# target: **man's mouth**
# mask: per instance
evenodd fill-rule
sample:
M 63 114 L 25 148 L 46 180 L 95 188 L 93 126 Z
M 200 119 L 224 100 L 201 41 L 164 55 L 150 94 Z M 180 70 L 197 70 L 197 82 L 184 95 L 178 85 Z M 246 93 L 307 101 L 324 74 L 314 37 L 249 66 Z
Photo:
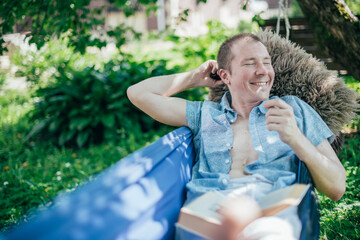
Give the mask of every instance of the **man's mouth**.
M 264 86 L 268 83 L 266 82 L 253 82 L 255 83 L 250 83 L 257 86 Z

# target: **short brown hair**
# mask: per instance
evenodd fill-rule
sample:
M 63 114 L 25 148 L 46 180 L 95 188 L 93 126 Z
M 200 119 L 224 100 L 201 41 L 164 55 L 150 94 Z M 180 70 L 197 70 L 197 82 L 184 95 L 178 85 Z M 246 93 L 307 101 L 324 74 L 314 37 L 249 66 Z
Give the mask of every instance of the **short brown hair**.
M 224 42 L 222 44 L 218 52 L 217 59 L 219 69 L 223 69 L 228 70 L 231 72 L 231 67 L 230 63 L 234 57 L 234 55 L 232 51 L 232 47 L 234 43 L 240 40 L 247 38 L 249 38 L 255 41 L 262 42 L 259 37 L 253 34 L 249 33 L 241 33 L 229 38 Z

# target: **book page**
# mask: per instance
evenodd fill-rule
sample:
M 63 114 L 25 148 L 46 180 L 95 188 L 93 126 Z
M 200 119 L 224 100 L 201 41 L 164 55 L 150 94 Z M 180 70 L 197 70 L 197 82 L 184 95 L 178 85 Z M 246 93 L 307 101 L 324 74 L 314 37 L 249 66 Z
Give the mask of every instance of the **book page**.
M 304 197 L 310 186 L 311 185 L 299 184 L 295 184 L 288 187 L 274 191 L 267 195 L 262 199 L 259 202 L 260 208 L 264 210 L 274 206 L 283 204 L 288 206 L 297 205 L 301 202 L 302 198 Z
M 226 196 L 216 191 L 211 191 L 201 196 L 186 206 L 181 209 L 181 211 L 204 218 L 208 221 L 211 221 L 215 223 L 220 224 L 221 222 L 221 215 L 217 212 L 222 203 L 226 198 Z

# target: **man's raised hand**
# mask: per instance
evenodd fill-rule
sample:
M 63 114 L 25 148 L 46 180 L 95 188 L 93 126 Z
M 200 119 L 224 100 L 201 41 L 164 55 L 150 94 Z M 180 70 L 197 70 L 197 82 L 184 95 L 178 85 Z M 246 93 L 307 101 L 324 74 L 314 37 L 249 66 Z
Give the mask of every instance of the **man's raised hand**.
M 193 70 L 192 78 L 196 87 L 215 87 L 223 84 L 224 83 L 220 80 L 215 79 L 210 76 L 213 75 L 217 74 L 218 69 L 218 65 L 216 61 L 214 60 L 208 60 L 199 66 L 197 69 Z
M 302 133 L 298 127 L 294 114 L 293 108 L 284 101 L 278 98 L 279 99 L 275 99 L 267 100 L 264 104 L 264 108 L 268 109 L 266 115 L 266 119 L 267 129 L 270 131 L 277 131 L 282 141 L 290 146 L 297 140 Z

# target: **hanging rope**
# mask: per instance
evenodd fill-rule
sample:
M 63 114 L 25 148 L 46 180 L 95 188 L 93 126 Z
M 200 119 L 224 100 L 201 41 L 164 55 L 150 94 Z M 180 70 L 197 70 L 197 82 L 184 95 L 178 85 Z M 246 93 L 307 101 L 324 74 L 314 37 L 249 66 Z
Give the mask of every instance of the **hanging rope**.
M 285 4 L 284 5 L 284 0 L 279 0 L 279 12 L 277 20 L 276 28 L 276 32 L 279 36 L 280 28 L 280 24 L 281 16 L 283 16 L 284 17 L 286 33 L 286 39 L 288 40 L 289 38 L 291 26 L 288 17 L 288 0 L 285 0 Z

